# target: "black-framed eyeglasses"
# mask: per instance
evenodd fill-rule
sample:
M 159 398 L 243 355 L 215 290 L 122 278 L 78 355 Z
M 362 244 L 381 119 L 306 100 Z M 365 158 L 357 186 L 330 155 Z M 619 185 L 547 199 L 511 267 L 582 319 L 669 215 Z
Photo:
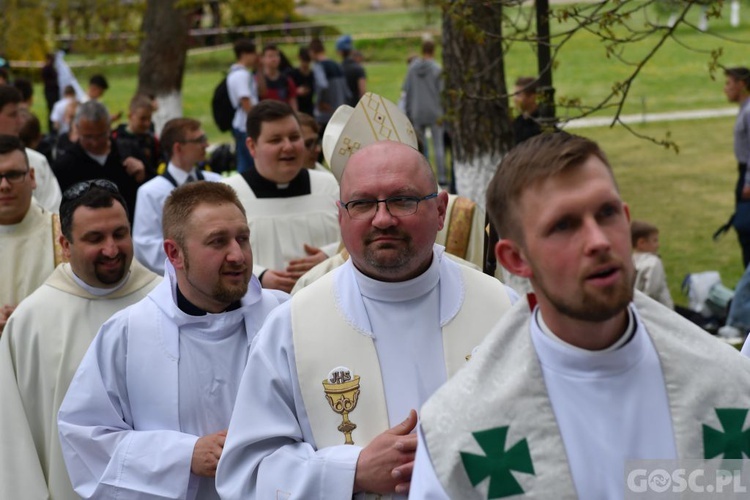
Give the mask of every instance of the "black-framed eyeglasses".
M 1 174 L 0 175 L 0 183 L 1 185 L 4 178 L 12 185 L 21 182 L 29 172 L 31 170 L 27 169 L 26 171 L 11 171 Z
M 113 182 L 103 179 L 95 179 L 77 183 L 65 190 L 62 195 L 62 202 L 68 202 L 77 199 L 94 187 L 100 188 L 109 192 L 119 194 L 119 189 Z
M 419 202 L 429 200 L 437 197 L 439 193 L 435 192 L 423 197 L 405 196 L 394 196 L 384 199 L 364 199 L 352 200 L 348 202 L 339 201 L 340 205 L 346 210 L 350 218 L 359 220 L 371 218 L 375 216 L 379 203 L 385 203 L 387 210 L 392 217 L 403 217 L 411 215 L 417 212 Z
M 206 135 L 205 134 L 193 139 L 186 139 L 179 141 L 180 143 L 187 144 L 201 144 L 208 143 L 208 139 Z

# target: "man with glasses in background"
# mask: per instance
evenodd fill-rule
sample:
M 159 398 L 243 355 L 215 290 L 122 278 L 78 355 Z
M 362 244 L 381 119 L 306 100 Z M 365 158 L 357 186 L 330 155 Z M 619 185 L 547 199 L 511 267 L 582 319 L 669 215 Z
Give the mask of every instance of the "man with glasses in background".
M 305 160 L 303 167 L 309 169 L 324 172 L 333 175 L 330 170 L 317 161 L 321 153 L 321 147 L 319 137 L 319 127 L 313 116 L 303 113 L 297 113 L 305 149 L 306 153 Z
M 115 185 L 105 180 L 93 180 L 74 185 L 64 193 L 60 208 L 62 232 L 60 239 L 67 263 L 57 267 L 39 288 L 21 302 L 8 322 L 0 342 L 0 399 L 3 403 L 0 419 L 0 498 L 54 498 L 58 500 L 78 500 L 70 483 L 57 436 L 57 412 L 77 367 L 101 325 L 114 313 L 142 299 L 160 281 L 158 277 L 133 260 L 133 248 L 125 204 Z
M 364 147 L 351 156 L 341 178 L 338 218 L 343 242 L 351 257 L 345 264 L 312 283 L 271 314 L 258 335 L 244 373 L 217 476 L 217 487 L 223 499 L 261 498 L 350 499 L 358 493 L 404 496 L 408 491 L 416 444 L 417 408 L 457 370 L 464 366 L 475 348 L 517 297 L 497 280 L 446 258 L 443 247 L 435 245 L 436 236 L 444 223 L 449 194 L 436 191 L 436 180 L 428 162 L 416 149 L 402 143 L 382 141 Z
M 30 167 L 24 146 L 16 136 L 0 134 L 0 335 L 8 318 L 17 304 L 42 284 L 62 259 L 62 250 L 57 240 L 60 233 L 59 217 L 52 212 L 43 208 L 33 201 L 32 196 L 36 184 L 35 171 Z
M 164 273 L 164 264 L 166 257 L 163 247 L 162 216 L 163 204 L 173 189 L 186 183 L 199 180 L 218 181 L 223 177 L 219 174 L 199 169 L 196 165 L 205 159 L 208 141 L 199 121 L 191 118 L 176 118 L 166 122 L 161 135 L 161 148 L 168 156 L 168 164 L 163 174 L 152 179 L 138 188 L 133 230 L 133 236 L 136 258 L 147 267 L 160 275 Z
M 143 162 L 131 156 L 122 158 L 116 144 L 110 139 L 110 116 L 105 106 L 97 101 L 91 100 L 78 106 L 74 120 L 74 125 L 77 129 L 79 138 L 73 148 L 56 160 L 53 169 L 61 188 L 65 190 L 78 182 L 100 178 L 110 180 L 117 186 L 129 209 L 129 220 L 133 220 L 137 190 L 140 185 L 154 176 L 156 173 L 146 168 Z

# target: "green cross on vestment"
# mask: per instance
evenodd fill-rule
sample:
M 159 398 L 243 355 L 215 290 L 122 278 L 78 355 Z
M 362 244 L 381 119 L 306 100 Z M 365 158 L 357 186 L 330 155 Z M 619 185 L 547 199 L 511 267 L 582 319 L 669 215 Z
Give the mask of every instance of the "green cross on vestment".
M 493 499 L 525 493 L 521 486 L 511 473 L 511 470 L 535 475 L 533 464 L 526 439 L 522 439 L 506 451 L 505 446 L 509 426 L 505 426 L 472 433 L 473 437 L 485 453 L 485 456 L 464 452 L 460 453 L 463 464 L 472 485 L 475 486 L 490 476 L 488 499 Z
M 716 408 L 716 413 L 721 425 L 723 432 L 706 425 L 702 426 L 703 431 L 704 459 L 710 459 L 723 453 L 723 459 L 743 459 L 743 454 L 750 459 L 750 429 L 742 430 L 749 409 L 733 408 Z

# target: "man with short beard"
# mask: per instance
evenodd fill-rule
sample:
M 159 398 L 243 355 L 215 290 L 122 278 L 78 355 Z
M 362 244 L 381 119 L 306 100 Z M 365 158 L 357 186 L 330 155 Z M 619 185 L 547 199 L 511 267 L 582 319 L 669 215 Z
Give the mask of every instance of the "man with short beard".
M 82 498 L 153 498 L 218 499 L 213 480 L 250 344 L 267 314 L 288 297 L 283 292 L 263 290 L 252 272 L 252 255 L 245 212 L 234 191 L 222 183 L 199 181 L 177 187 L 165 202 L 163 219 L 164 247 L 168 262 L 164 280 L 145 299 L 113 316 L 102 328 L 84 358 L 61 407 L 58 424 L 64 457 L 74 489 Z
M 666 467 L 677 467 L 677 459 L 741 459 L 747 445 L 746 417 L 750 407 L 750 363 L 731 348 L 656 301 L 633 289 L 635 272 L 631 257 L 630 212 L 621 197 L 605 154 L 593 141 L 563 132 L 536 136 L 520 144 L 504 158 L 488 188 L 488 213 L 502 238 L 495 247 L 496 259 L 508 270 L 531 281 L 536 300 L 521 300 L 489 334 L 471 363 L 439 390 L 423 407 L 412 485 L 413 498 L 488 498 L 516 495 L 537 498 L 623 499 L 632 483 L 632 470 L 648 459 L 666 459 Z
M 216 482 L 223 499 L 303 498 L 310 500 L 349 500 L 355 495 L 391 495 L 399 499 L 407 495 L 417 437 L 411 433 L 417 422 L 416 410 L 453 373 L 464 366 L 483 337 L 506 311 L 515 295 L 495 279 L 446 258 L 444 247 L 434 244 L 445 220 L 448 193 L 436 192 L 437 182 L 424 156 L 407 144 L 383 140 L 360 148 L 346 163 L 341 181 L 338 217 L 343 242 L 351 259 L 296 294 L 293 299 L 269 316 L 254 345 L 238 396 Z
M 0 343 L 0 400 L 4 403 L 0 415 L 0 462 L 0 498 L 54 498 L 58 500 L 78 499 L 68 478 L 57 434 L 56 415 L 74 373 L 99 328 L 115 313 L 143 299 L 159 282 L 159 277 L 146 269 L 133 259 L 133 248 L 124 200 L 114 184 L 101 179 L 75 185 L 64 193 L 60 209 L 62 248 L 68 263 L 59 265 L 39 288 L 21 302 L 8 321 Z

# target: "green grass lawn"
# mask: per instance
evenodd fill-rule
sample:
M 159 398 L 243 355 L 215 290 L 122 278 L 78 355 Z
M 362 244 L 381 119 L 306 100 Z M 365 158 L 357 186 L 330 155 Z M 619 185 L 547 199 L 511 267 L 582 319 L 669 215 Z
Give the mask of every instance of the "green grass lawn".
M 599 128 L 579 129 L 575 132 L 596 140 L 606 152 L 613 166 L 623 197 L 629 204 L 632 218 L 647 220 L 660 228 L 661 253 L 672 294 L 676 302 L 685 304 L 686 300 L 679 290 L 681 282 L 687 273 L 718 269 L 726 286 L 733 287 L 743 272 L 740 249 L 733 230 L 716 242 L 712 241 L 711 236 L 715 229 L 724 223 L 733 210 L 733 190 L 736 179 L 736 163 L 732 151 L 732 137 L 733 117 L 705 120 L 642 125 L 635 128 L 642 133 L 657 134 L 667 127 L 671 130 L 673 137 L 682 146 L 679 154 L 637 139 L 620 129 Z
M 661 230 L 661 251 L 673 296 L 678 303 L 686 303 L 678 289 L 686 273 L 707 270 L 719 270 L 726 286 L 734 287 L 742 271 L 739 245 L 733 232 L 714 244 L 710 235 L 731 213 L 736 164 L 732 152 L 732 117 L 706 120 L 640 125 L 634 128 L 640 133 L 660 138 L 668 134 L 680 146 L 679 154 L 635 137 L 623 129 L 595 128 L 574 130 L 600 142 L 613 164 L 624 197 L 630 204 L 632 217 L 654 222 Z M 722 92 L 723 77 L 720 73 L 713 81 L 708 72 L 709 50 L 722 49 L 725 65 L 748 64 L 745 44 L 728 40 L 750 40 L 750 26 L 747 22 L 738 29 L 729 27 L 727 19 L 712 19 L 708 35 L 695 34 L 685 27 L 678 32 L 681 43 L 668 42 L 655 59 L 645 66 L 624 109 L 624 113 L 634 113 L 729 107 Z M 419 38 L 376 40 L 364 40 L 364 34 L 403 31 L 433 30 L 439 27 L 439 17 L 434 13 L 428 18 L 422 9 L 396 11 L 314 15 L 311 20 L 335 25 L 341 32 L 352 33 L 357 47 L 365 54 L 369 89 L 397 102 L 406 70 L 405 57 L 419 50 Z M 554 82 L 558 97 L 579 98 L 590 105 L 605 96 L 613 84 L 625 76 L 628 68 L 604 56 L 603 44 L 589 34 L 583 32 L 564 47 L 554 72 Z M 229 142 L 232 136 L 218 132 L 211 117 L 210 100 L 214 88 L 233 59 L 230 48 L 214 52 L 189 55 L 183 86 L 184 115 L 200 119 L 211 140 Z M 124 110 L 137 85 L 137 64 L 122 65 L 75 70 L 83 85 L 91 74 L 102 71 L 109 77 L 111 87 L 104 100 L 112 112 Z M 516 76 L 536 73 L 535 55 L 530 48 L 515 44 L 506 55 L 506 74 L 511 85 Z M 37 87 L 35 110 L 42 120 L 46 120 L 41 87 Z M 633 59 L 648 49 L 648 42 L 628 48 L 626 56 Z M 295 45 L 282 44 L 281 48 L 294 61 L 296 53 Z M 684 45 L 701 47 L 702 54 L 687 50 Z M 333 41 L 328 41 L 329 54 L 334 58 Z M 690 21 L 697 22 L 697 12 L 691 12 Z M 553 25 L 553 30 L 565 28 Z

